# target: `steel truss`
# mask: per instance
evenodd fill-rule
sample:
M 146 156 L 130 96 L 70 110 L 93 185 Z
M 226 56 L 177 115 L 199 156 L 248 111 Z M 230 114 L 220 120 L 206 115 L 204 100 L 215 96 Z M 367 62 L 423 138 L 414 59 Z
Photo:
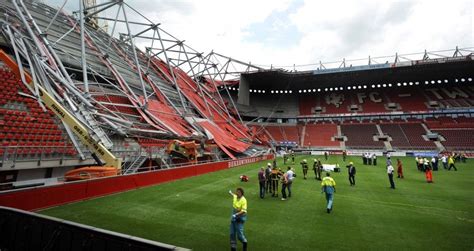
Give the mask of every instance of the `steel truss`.
M 218 87 L 238 78 L 240 73 L 264 70 L 263 68 L 228 57 L 212 51 L 206 54 L 194 49 L 162 28 L 161 24 L 153 22 L 134 8 L 127 2 L 120 0 L 113 0 L 90 6 L 83 0 L 78 0 L 78 10 L 73 12 L 73 16 L 66 14 L 63 9 L 68 0 L 65 0 L 59 9 L 52 8 L 42 3 L 28 0 L 11 0 L 10 2 L 0 3 L 0 10 L 5 13 L 0 19 L 2 26 L 1 32 L 14 51 L 17 62 L 26 62 L 32 75 L 35 86 L 40 85 L 53 95 L 63 106 L 75 114 L 79 121 L 85 125 L 95 138 L 110 149 L 114 145 L 107 135 L 116 134 L 132 136 L 143 134 L 169 138 L 185 138 L 205 135 L 203 129 L 194 123 L 202 117 L 216 123 L 227 123 L 234 131 L 235 138 L 252 140 L 249 129 L 244 125 L 233 100 L 229 100 L 229 108 L 219 91 Z M 129 106 L 139 112 L 139 117 L 126 114 L 109 107 L 114 103 L 96 99 L 98 90 L 125 97 L 130 101 L 131 105 L 113 104 L 114 107 Z M 207 112 L 202 111 L 197 103 L 185 95 L 182 88 L 192 88 L 204 102 Z M 149 109 L 151 97 L 170 108 L 158 111 Z M 81 66 L 76 70 L 81 72 L 80 81 L 73 80 L 70 74 L 71 64 Z M 80 54 L 60 46 L 69 43 L 80 43 Z M 36 8 L 42 8 L 48 24 L 35 14 Z M 79 153 L 81 148 L 71 132 L 67 130 Z M 108 22 L 109 29 L 101 28 L 98 21 Z M 237 114 L 240 123 L 237 127 L 231 111 Z M 32 91 L 34 97 L 39 98 L 38 88 Z M 139 125 L 144 123 L 149 127 L 143 130 Z M 64 64 L 64 56 L 71 61 Z M 73 42 L 68 40 L 75 37 L 79 38 Z M 161 61 L 167 68 L 159 67 Z M 113 12 L 113 19 L 106 14 Z M 190 78 L 183 79 L 183 72 Z

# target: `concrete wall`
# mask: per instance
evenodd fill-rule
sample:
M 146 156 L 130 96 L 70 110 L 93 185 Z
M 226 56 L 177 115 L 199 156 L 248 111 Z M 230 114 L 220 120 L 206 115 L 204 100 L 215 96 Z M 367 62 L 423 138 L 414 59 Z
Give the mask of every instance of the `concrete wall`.
M 238 95 L 237 103 L 239 104 L 248 106 L 250 104 L 249 93 L 249 83 L 246 78 L 245 76 L 241 75 L 240 78 L 239 88 Z

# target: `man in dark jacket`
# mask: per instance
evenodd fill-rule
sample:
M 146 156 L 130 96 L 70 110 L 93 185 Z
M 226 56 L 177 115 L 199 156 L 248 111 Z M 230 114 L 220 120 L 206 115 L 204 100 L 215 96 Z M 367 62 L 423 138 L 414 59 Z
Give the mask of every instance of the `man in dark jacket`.
M 356 169 L 354 165 L 353 166 L 353 162 L 350 162 L 348 166 L 346 166 L 348 169 L 349 181 L 351 186 L 355 186 L 355 179 Z
M 259 188 L 260 194 L 260 198 L 263 199 L 265 195 L 265 182 L 266 184 L 265 168 L 263 167 L 262 166 L 259 172 L 258 171 Z

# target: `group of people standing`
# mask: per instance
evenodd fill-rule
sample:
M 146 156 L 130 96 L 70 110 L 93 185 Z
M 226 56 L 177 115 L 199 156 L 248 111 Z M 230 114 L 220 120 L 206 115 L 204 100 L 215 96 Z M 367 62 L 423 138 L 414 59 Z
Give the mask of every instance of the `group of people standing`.
M 365 153 L 363 153 L 362 156 L 363 164 L 366 165 L 372 165 L 376 166 L 377 164 L 377 157 L 375 153 L 371 153 L 367 152 Z
M 279 186 L 280 182 L 282 184 L 281 189 L 282 196 L 282 200 L 286 200 L 289 197 L 291 197 L 291 189 L 293 181 L 296 176 L 294 172 L 291 167 L 288 167 L 286 173 L 280 169 L 276 167 L 276 162 L 273 166 L 271 163 L 268 163 L 266 168 L 262 167 L 258 173 L 259 187 L 260 194 L 260 198 L 264 198 L 266 193 L 272 194 L 272 197 L 278 197 Z

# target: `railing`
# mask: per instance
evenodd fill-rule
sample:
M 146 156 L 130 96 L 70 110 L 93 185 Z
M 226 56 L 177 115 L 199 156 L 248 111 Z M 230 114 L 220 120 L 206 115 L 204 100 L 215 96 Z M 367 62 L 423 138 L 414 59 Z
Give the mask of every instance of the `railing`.
M 182 167 L 192 165 L 197 165 L 209 163 L 216 162 L 215 160 L 201 160 L 203 161 L 199 161 L 191 163 L 188 162 L 184 163 L 169 164 L 165 167 L 167 168 L 163 168 L 163 166 L 153 165 L 154 166 L 141 167 L 137 169 L 137 172 L 150 171 L 158 170 L 161 169 L 170 169 Z M 223 158 L 218 161 L 228 161 L 233 160 L 230 158 Z
M 13 168 L 16 162 L 38 161 L 59 160 L 72 160 L 79 159 L 78 153 L 72 154 L 68 154 L 68 150 L 69 151 L 76 148 L 69 146 L 64 146 L 60 147 L 54 146 L 2 146 L 0 149 L 0 163 L 4 164 L 4 163 L 8 162 L 13 164 Z M 124 159 L 132 157 L 137 155 L 144 151 L 142 148 L 131 148 L 129 149 L 112 151 L 115 155 Z M 89 150 L 81 148 L 81 150 L 86 156 L 90 156 L 92 154 Z
M 60 146 L 62 147 L 54 146 L 4 146 L 0 148 L 0 152 L 4 152 L 0 156 L 0 162 L 10 161 L 15 162 L 19 160 L 24 160 L 26 159 L 35 161 L 38 160 L 58 159 L 77 158 L 76 154 L 68 154 L 67 152 L 74 148 L 70 146 Z
M 314 74 L 330 72 L 346 71 L 379 68 L 406 66 L 416 65 L 417 64 L 443 62 L 461 60 L 471 58 L 473 57 L 474 47 L 470 47 L 460 48 L 456 47 L 456 48 L 444 50 L 430 51 L 419 52 L 388 55 L 353 59 L 345 59 L 327 62 L 322 62 L 297 65 L 299 64 L 287 65 L 261 65 L 257 64 L 257 66 L 273 69 L 277 68 L 302 72 L 313 72 Z

